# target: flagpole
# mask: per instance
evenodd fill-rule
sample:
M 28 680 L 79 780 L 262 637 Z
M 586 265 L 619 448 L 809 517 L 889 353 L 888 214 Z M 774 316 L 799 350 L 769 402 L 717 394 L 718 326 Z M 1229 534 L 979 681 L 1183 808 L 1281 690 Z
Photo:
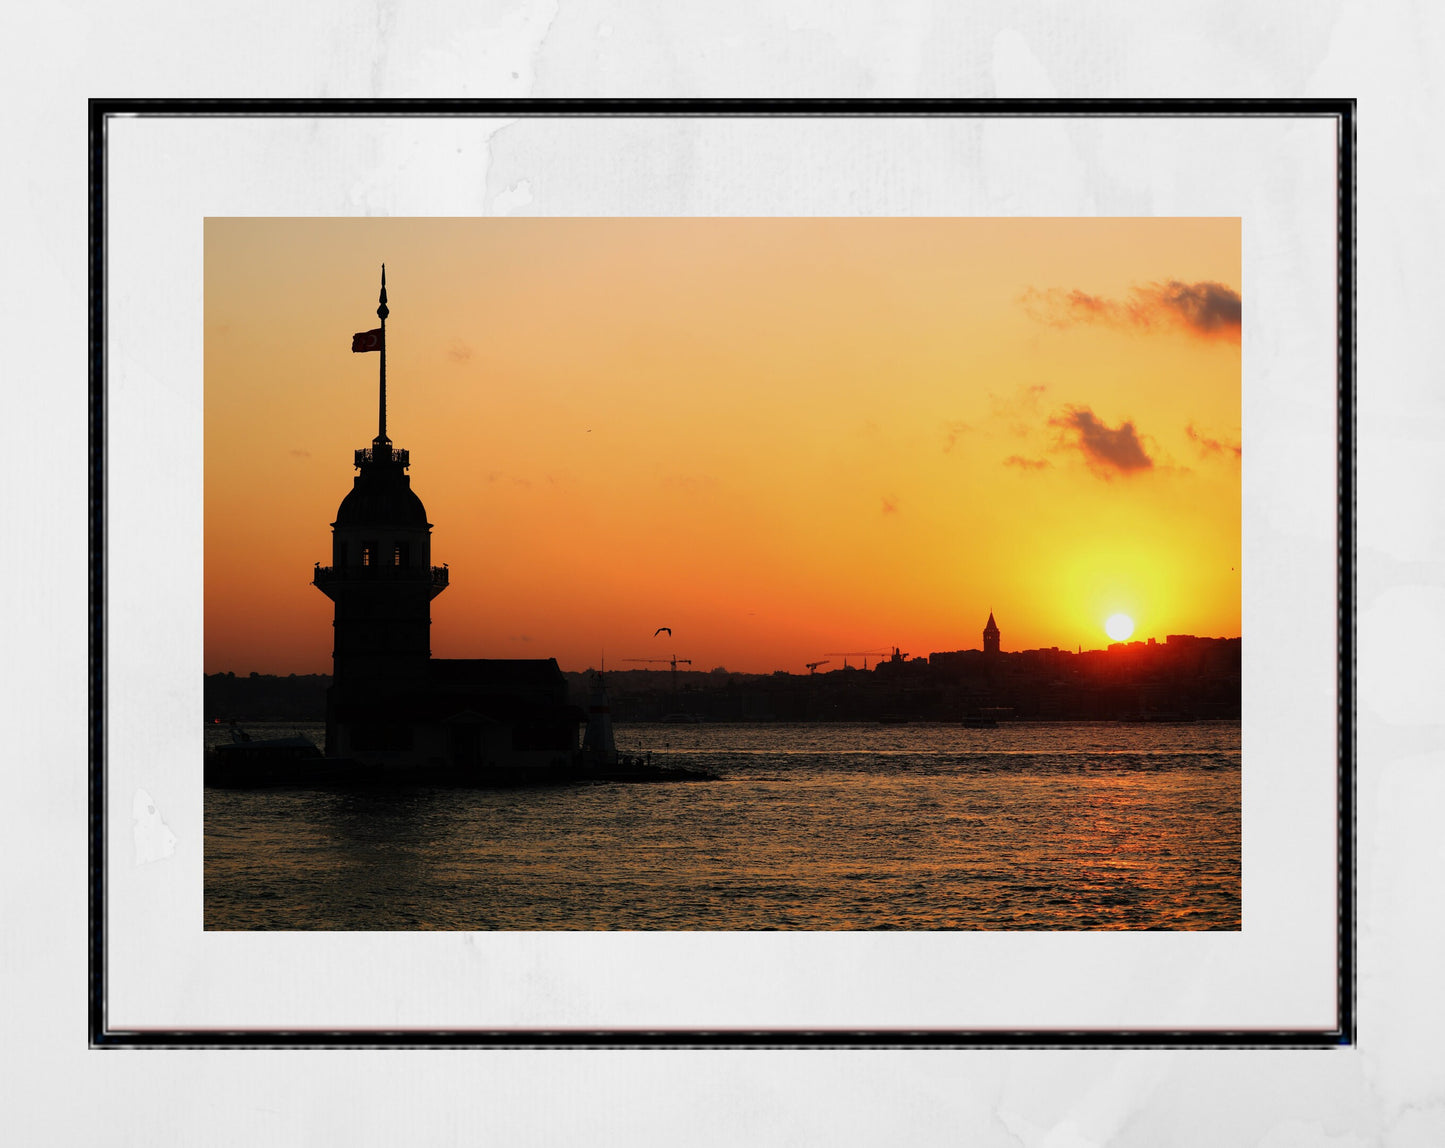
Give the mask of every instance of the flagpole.
M 385 268 L 383 262 L 381 274 L 381 287 L 377 314 L 381 321 L 381 346 L 379 400 L 379 427 L 378 442 L 385 442 L 387 438 L 386 431 L 386 350 L 385 327 L 386 319 L 389 314 L 385 282 Z

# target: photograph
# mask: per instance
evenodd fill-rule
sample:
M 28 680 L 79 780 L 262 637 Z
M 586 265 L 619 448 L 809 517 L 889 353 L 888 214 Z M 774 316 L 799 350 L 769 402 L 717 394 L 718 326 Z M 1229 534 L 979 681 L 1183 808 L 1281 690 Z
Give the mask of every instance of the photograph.
M 210 931 L 1241 931 L 1242 879 L 1242 234 L 1240 217 L 715 217 L 207 217 L 204 221 L 204 763 L 203 924 Z

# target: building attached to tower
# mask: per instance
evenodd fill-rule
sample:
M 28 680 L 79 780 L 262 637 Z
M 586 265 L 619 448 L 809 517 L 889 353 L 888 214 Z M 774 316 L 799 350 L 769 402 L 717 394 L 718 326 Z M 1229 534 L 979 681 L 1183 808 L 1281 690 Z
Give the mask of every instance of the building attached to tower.
M 333 682 L 327 697 L 326 755 L 372 765 L 445 768 L 466 774 L 573 765 L 582 711 L 568 703 L 566 681 L 555 660 L 434 659 L 430 647 L 430 602 L 450 585 L 449 567 L 431 565 L 431 526 L 422 502 L 411 487 L 408 451 L 395 448 L 387 435 L 385 324 L 389 315 L 383 267 L 378 329 L 354 336 L 352 351 L 380 353 L 378 433 L 368 447 L 354 451 L 355 478 L 332 523 L 331 565 L 314 567 L 314 583 L 334 604 Z

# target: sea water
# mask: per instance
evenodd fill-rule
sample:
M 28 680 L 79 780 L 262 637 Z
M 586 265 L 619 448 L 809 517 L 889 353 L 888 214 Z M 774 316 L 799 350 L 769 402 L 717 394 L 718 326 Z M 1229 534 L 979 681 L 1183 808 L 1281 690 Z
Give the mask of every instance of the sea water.
M 704 767 L 718 776 L 706 782 L 572 785 L 537 788 L 205 791 L 205 926 L 209 929 L 464 930 L 1061 930 L 1106 929 L 1239 930 L 1241 910 L 1240 730 L 1237 721 L 1186 724 L 1005 723 L 988 730 L 940 724 L 724 724 L 619 726 L 618 747 L 651 755 L 657 764 Z M 302 734 L 321 743 L 322 726 L 248 727 L 256 737 Z

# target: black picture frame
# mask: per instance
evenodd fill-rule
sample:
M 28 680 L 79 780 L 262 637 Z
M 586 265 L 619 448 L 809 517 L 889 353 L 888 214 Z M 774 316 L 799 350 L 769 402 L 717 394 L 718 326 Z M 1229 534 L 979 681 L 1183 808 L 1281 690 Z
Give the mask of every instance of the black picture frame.
M 1355 102 L 1351 99 L 1285 100 L 309 100 L 163 100 L 91 99 L 88 111 L 89 177 L 88 294 L 89 370 L 89 1042 L 93 1048 L 305 1047 L 650 1048 L 1039 1048 L 1066 1047 L 1319 1048 L 1348 1046 L 1355 1042 L 1355 612 Z M 1326 1031 L 1045 1031 L 837 1029 L 664 1030 L 272 1031 L 126 1031 L 107 1020 L 106 929 L 106 618 L 108 613 L 106 543 L 107 455 L 107 127 L 117 117 L 342 117 L 421 116 L 592 117 L 661 116 L 716 117 L 765 116 L 824 117 L 1309 117 L 1333 120 L 1337 135 L 1337 578 L 1338 814 L 1337 1025 Z

